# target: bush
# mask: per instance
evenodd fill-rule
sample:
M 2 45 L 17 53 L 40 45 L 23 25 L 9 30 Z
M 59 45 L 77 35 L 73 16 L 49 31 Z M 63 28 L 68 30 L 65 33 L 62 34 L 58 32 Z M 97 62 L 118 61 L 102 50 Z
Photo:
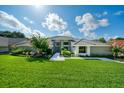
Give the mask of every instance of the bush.
M 72 52 L 66 49 L 62 49 L 61 51 L 61 55 L 62 55 L 66 57 L 72 56 L 70 55 L 73 53 L 70 53 Z
M 15 48 L 17 49 L 12 49 L 11 52 L 12 55 L 16 55 L 23 54 L 24 50 L 20 48 Z
M 30 49 L 18 48 L 16 48 L 11 50 L 10 54 L 15 55 L 26 55 L 27 51 L 29 55 L 31 51 Z
M 53 53 L 52 48 L 51 50 L 50 48 L 46 50 L 46 54 L 49 55 L 53 55 Z

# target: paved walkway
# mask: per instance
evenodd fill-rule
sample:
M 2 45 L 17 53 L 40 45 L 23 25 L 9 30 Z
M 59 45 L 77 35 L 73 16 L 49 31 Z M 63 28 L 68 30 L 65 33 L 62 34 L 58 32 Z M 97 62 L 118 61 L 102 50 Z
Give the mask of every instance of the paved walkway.
M 65 58 L 60 56 L 60 53 L 55 53 L 50 59 L 50 61 L 65 61 Z
M 113 62 L 120 63 L 124 64 L 124 62 L 122 62 L 120 61 L 107 58 L 103 58 L 95 57 L 68 57 L 65 59 L 86 59 L 91 60 L 89 59 L 93 60 L 91 59 L 96 60 L 100 60 Z

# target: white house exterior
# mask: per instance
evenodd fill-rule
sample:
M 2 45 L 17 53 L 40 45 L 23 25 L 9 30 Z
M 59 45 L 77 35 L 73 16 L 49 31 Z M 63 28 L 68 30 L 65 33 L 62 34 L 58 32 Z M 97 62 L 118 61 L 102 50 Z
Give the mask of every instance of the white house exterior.
M 112 54 L 111 49 L 111 45 L 110 45 L 106 43 L 102 43 L 98 41 L 94 40 L 90 40 L 80 39 L 82 40 L 75 39 L 71 37 L 63 36 L 58 36 L 50 38 L 51 42 L 51 46 L 52 44 L 51 48 L 52 48 L 54 52 L 60 52 L 61 47 L 62 48 L 65 48 L 71 51 L 76 55 L 74 56 L 88 56 L 97 55 L 101 56 L 110 55 Z
M 56 36 L 54 37 L 49 38 L 49 40 L 50 48 L 53 49 L 54 52 L 60 52 L 61 50 L 61 48 L 66 48 L 68 50 L 72 51 L 73 49 L 73 43 L 77 40 L 72 37 L 62 36 Z
M 108 55 L 112 55 L 111 49 L 110 45 L 74 45 L 75 49 L 74 50 L 74 54 L 77 56 L 87 56 L 85 55 L 89 56 L 96 55 L 104 56 Z M 81 51 L 81 47 L 82 49 L 84 51 Z

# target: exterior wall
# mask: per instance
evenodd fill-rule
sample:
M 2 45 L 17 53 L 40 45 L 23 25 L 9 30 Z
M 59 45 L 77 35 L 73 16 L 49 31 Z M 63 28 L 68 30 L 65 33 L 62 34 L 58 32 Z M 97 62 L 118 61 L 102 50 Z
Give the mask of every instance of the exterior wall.
M 90 51 L 91 55 L 102 55 L 100 56 L 105 55 L 111 55 L 112 54 L 110 46 L 91 46 Z
M 87 55 L 89 56 L 96 55 L 102 56 L 107 55 L 111 55 L 112 54 L 110 46 L 86 46 L 86 53 L 79 53 L 79 46 L 75 46 L 74 48 L 74 52 L 75 56 L 84 55 L 84 56 Z
M 9 51 L 8 47 L 0 47 L 0 53 L 8 52 Z
M 90 46 L 86 46 L 86 53 L 79 53 L 79 46 L 75 46 L 74 48 L 74 52 L 75 56 L 80 56 L 78 55 L 86 56 L 86 55 L 90 56 Z
M 74 46 L 74 49 L 73 49 L 75 56 L 78 56 L 79 52 L 79 47 L 78 46 Z
M 7 47 L 8 45 L 8 38 L 0 37 L 0 46 L 2 46 Z

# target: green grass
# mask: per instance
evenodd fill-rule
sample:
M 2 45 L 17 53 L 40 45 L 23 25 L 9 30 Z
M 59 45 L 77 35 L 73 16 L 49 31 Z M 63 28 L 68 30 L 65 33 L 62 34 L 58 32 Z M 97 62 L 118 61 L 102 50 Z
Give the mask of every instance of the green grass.
M 40 59 L 34 58 L 19 57 L 15 56 L 5 55 L 0 55 L 0 87 L 27 87 L 34 88 L 39 87 L 37 88 L 44 87 L 56 87 L 56 88 L 60 87 L 64 88 L 71 87 L 69 88 L 75 87 L 79 87 L 77 88 L 84 87 L 103 87 L 124 87 L 124 64 L 121 64 L 112 62 L 108 62 L 97 60 L 89 60 L 73 59 L 69 59 L 64 62 L 50 62 L 41 58 Z

